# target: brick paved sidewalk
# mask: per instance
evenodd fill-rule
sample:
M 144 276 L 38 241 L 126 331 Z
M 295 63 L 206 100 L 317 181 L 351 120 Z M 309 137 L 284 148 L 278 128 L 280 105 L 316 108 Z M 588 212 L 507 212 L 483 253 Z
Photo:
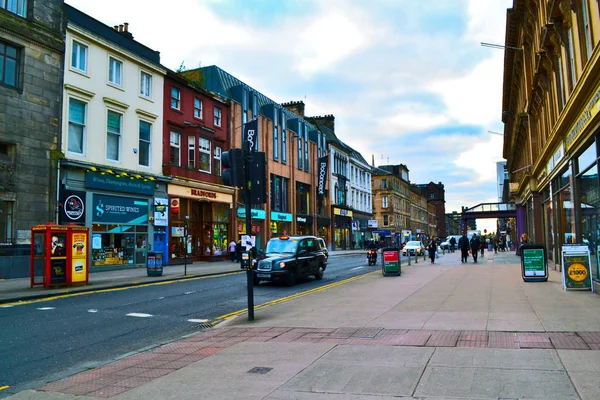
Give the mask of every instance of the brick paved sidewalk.
M 507 332 L 485 331 L 435 331 L 370 328 L 220 328 L 208 330 L 187 338 L 161 346 L 150 351 L 130 356 L 116 362 L 45 385 L 37 390 L 82 396 L 83 395 L 101 398 L 109 398 L 131 390 L 239 343 L 244 342 L 320 343 L 324 344 L 349 345 L 440 347 L 458 347 L 516 349 L 552 349 L 587 350 L 600 349 L 600 332 Z

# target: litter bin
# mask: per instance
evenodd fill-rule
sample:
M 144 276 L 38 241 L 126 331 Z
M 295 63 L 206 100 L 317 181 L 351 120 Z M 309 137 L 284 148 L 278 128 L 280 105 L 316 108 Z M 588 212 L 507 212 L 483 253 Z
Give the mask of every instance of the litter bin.
M 382 249 L 382 272 L 383 276 L 401 276 L 400 255 L 400 251 L 398 247 L 387 247 Z
M 161 252 L 149 251 L 147 254 L 147 276 L 161 276 L 163 273 L 163 253 Z

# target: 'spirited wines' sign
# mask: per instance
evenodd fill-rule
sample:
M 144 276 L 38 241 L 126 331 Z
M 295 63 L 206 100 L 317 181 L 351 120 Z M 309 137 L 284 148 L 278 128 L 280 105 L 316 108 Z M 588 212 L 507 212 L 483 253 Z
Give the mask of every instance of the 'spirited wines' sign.
M 146 224 L 148 221 L 148 212 L 149 204 L 147 199 L 140 199 L 112 196 L 97 194 L 93 194 L 93 222 L 98 223 L 137 224 Z

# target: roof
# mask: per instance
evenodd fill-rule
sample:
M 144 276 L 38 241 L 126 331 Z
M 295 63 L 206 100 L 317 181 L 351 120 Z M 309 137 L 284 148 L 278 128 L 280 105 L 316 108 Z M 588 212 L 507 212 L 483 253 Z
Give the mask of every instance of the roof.
M 353 157 L 364 163 L 364 164 L 369 165 L 367 161 L 365 160 L 361 154 L 345 143 L 338 138 L 332 130 L 325 125 L 315 121 L 314 124 L 326 137 L 327 142 L 338 146 L 347 152 Z M 308 119 L 310 120 L 310 116 Z
M 120 47 L 129 51 L 155 64 L 160 65 L 160 52 L 153 50 L 129 37 L 109 26 L 97 20 L 75 8 L 65 3 L 64 8 L 68 22 L 76 25 L 107 40 L 116 44 Z

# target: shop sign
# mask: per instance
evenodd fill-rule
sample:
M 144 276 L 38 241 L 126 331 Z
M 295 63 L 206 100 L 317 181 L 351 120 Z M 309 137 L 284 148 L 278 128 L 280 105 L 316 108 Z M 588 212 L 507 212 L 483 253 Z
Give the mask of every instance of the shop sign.
M 352 223 L 352 230 L 355 231 L 359 230 L 359 222 L 355 220 L 353 220 Z
M 168 186 L 168 194 L 174 198 L 187 198 L 200 199 L 231 204 L 233 201 L 233 196 L 230 194 L 218 192 L 217 190 L 210 190 L 203 188 L 189 187 L 170 184 Z
M 252 209 L 251 212 L 251 218 L 254 219 L 266 219 L 266 212 L 265 210 L 257 209 Z M 237 214 L 238 218 L 245 218 L 246 216 L 245 208 L 241 207 L 237 209 Z
M 276 212 L 272 211 L 271 214 L 271 220 L 278 221 L 288 222 L 292 222 L 292 214 L 286 213 Z
M 61 197 L 62 207 L 60 207 L 60 224 L 75 223 L 85 224 L 85 203 L 86 193 L 82 191 L 61 190 Z
M 377 229 L 378 227 L 378 221 L 374 219 L 369 219 L 367 223 L 367 227 L 369 228 L 373 228 Z
M 563 274 L 562 272 L 563 290 L 592 290 L 590 254 L 588 246 L 584 244 L 577 244 L 571 245 L 567 244 L 562 246 Z
M 109 223 L 132 224 L 145 224 L 148 220 L 148 200 L 144 199 L 129 198 L 105 195 L 97 194 L 93 194 L 93 202 L 92 219 L 94 223 Z
M 104 190 L 146 195 L 154 195 L 155 189 L 155 184 L 151 181 L 146 181 L 139 179 L 107 174 L 102 175 L 101 173 L 91 171 L 87 171 L 85 175 L 85 184 L 87 188 L 98 189 Z
M 336 215 L 352 217 L 353 216 L 353 212 L 349 210 L 337 208 L 333 208 L 335 216 Z
M 172 198 L 170 202 L 170 206 L 171 210 L 172 213 L 176 214 L 179 212 L 180 208 L 180 199 L 178 198 Z
M 169 202 L 167 198 L 154 198 L 154 226 L 168 226 L 168 206 Z
M 598 101 L 600 98 L 600 89 L 599 88 L 587 105 L 583 112 L 567 135 L 565 141 L 567 150 L 571 146 L 574 141 L 587 126 L 592 118 L 597 114 L 600 107 Z

